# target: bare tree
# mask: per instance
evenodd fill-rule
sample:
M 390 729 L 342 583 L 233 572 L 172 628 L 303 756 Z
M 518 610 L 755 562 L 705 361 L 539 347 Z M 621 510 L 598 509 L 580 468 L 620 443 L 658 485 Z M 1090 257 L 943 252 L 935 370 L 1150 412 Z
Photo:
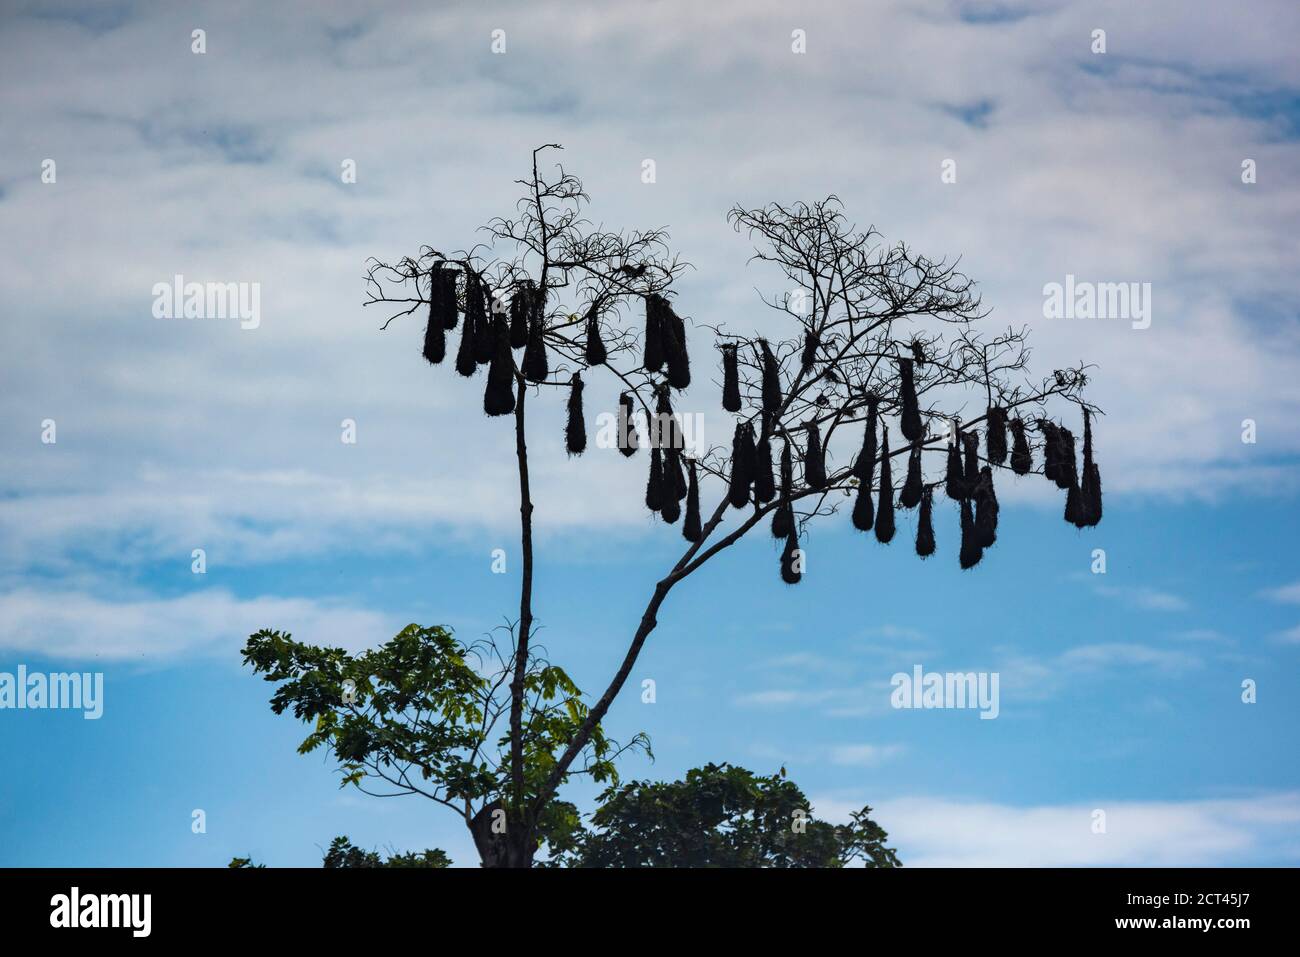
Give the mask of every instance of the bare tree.
M 1083 528 L 1101 518 L 1100 476 L 1092 456 L 1090 417 L 1098 411 L 1084 400 L 1085 367 L 1057 370 L 1039 382 L 1028 377 L 1025 329 L 983 335 L 975 325 L 986 317 L 973 283 L 953 263 L 933 260 L 849 224 L 838 200 L 731 210 L 728 221 L 757 245 L 753 259 L 779 269 L 791 291 L 763 300 L 787 321 L 794 336 L 769 340 L 700 323 L 714 337 L 722 367 L 722 406 L 736 417 L 732 445 L 688 453 L 672 399 L 692 381 L 686 324 L 674 307 L 672 285 L 687 266 L 670 252 L 665 231 L 611 232 L 594 227 L 580 215 L 587 198 L 578 179 L 559 166 L 544 176 L 537 163 L 549 144 L 537 148 L 514 215 L 483 226 L 490 243 L 454 253 L 429 247 L 395 264 L 370 261 L 367 303 L 400 307 L 385 321 L 427 310 L 424 358 L 437 365 L 448 356 L 446 332 L 462 324 L 455 369 L 467 377 L 486 365 L 485 413 L 514 416 L 519 488 L 522 570 L 511 688 L 511 762 L 507 846 L 491 856 L 509 866 L 530 866 L 538 845 L 537 822 L 623 687 L 672 588 L 766 520 L 784 545 L 780 575 L 792 585 L 803 576 L 802 540 L 810 523 L 853 497 L 853 525 L 887 544 L 893 537 L 895 507 L 919 509 L 916 550 L 923 558 L 935 550 L 931 513 L 937 488 L 958 504 L 962 518 L 961 566 L 973 567 L 996 538 L 995 469 L 1030 473 L 1036 455 L 1044 461 L 1040 471 L 1067 493 L 1066 519 Z M 647 505 L 672 525 L 680 519 L 687 547 L 652 591 L 619 667 L 540 785 L 525 780 L 522 759 L 523 684 L 533 627 L 533 552 L 526 399 L 546 388 L 569 392 L 568 452 L 580 455 L 586 447 L 582 374 L 598 371 L 614 377 L 620 390 L 617 445 L 626 457 L 648 447 Z M 1073 407 L 1084 419 L 1083 468 L 1077 468 L 1074 434 L 1048 417 L 1051 406 Z M 700 488 L 709 477 L 726 484 L 725 493 L 707 516 L 700 511 Z M 832 443 L 857 449 L 844 466 L 830 467 Z M 895 494 L 893 459 L 907 456 L 906 477 Z M 891 427 L 902 440 L 890 449 Z

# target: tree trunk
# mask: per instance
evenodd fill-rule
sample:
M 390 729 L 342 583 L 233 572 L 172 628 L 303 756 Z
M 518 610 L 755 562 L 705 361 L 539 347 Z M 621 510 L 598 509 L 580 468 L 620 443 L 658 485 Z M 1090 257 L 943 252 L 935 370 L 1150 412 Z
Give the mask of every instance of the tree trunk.
M 516 638 L 516 648 L 511 685 L 510 732 L 510 746 L 511 802 L 516 818 L 522 817 L 525 798 L 523 791 L 524 781 L 522 726 L 524 706 L 524 683 L 528 660 L 529 641 L 532 622 L 532 587 L 533 571 L 532 516 L 525 423 L 526 380 L 519 375 L 515 410 L 516 442 L 520 498 L 522 574 L 520 592 L 520 612 Z
M 531 827 L 510 823 L 501 799 L 497 799 L 483 807 L 468 824 L 480 858 L 481 866 L 485 868 L 531 868 L 537 847 Z

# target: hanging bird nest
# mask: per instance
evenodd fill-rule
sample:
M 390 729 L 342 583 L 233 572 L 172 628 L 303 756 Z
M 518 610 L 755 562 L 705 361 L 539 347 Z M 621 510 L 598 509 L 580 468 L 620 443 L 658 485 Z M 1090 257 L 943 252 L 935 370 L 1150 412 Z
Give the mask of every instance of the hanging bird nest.
M 1101 480 L 1098 466 L 1094 463 L 1091 467 L 1089 473 L 1089 480 L 1085 497 L 1087 510 L 1088 526 L 1095 526 L 1100 522 L 1103 514 Z
M 681 449 L 685 447 L 684 433 L 672 407 L 669 386 L 661 385 L 655 389 L 656 401 L 656 414 L 651 433 L 652 440 L 659 448 Z
M 965 492 L 965 497 L 969 497 L 973 494 L 979 479 L 979 435 L 977 431 L 971 430 L 963 434 L 964 460 L 963 481 Z
M 640 444 L 633 419 L 634 409 L 632 396 L 630 392 L 621 392 L 619 399 L 619 416 L 617 441 L 620 452 L 626 457 L 632 456 Z
M 675 524 L 681 514 L 681 499 L 686 493 L 687 489 L 680 462 L 680 452 L 674 449 L 665 449 L 663 453 L 663 495 L 660 516 L 668 524 Z M 680 488 L 681 495 L 677 494 Z
M 679 449 L 665 449 L 664 456 L 665 481 L 666 485 L 665 492 L 676 501 L 679 502 L 686 498 L 688 491 L 688 486 L 684 469 L 682 464 L 683 454 Z
M 735 508 L 745 508 L 749 503 L 756 457 L 753 428 L 749 423 L 740 423 L 736 425 L 733 441 L 731 460 L 731 472 L 728 495 L 729 503 Z
M 1067 490 L 1078 483 L 1075 442 L 1073 435 L 1069 430 L 1062 427 L 1056 430 L 1056 435 L 1058 450 L 1057 483 L 1059 489 Z
M 899 359 L 901 404 L 900 423 L 901 432 L 907 441 L 915 441 L 923 437 L 924 429 L 920 415 L 914 381 L 912 359 Z
M 458 309 L 456 285 L 458 271 L 444 266 L 437 266 L 430 270 L 431 290 L 430 310 L 432 319 L 436 314 L 446 330 L 454 329 L 458 321 Z
M 909 509 L 916 507 L 920 503 L 922 492 L 922 473 L 921 460 L 922 444 L 921 440 L 914 440 L 909 453 L 908 471 L 904 485 L 899 494 L 899 505 L 904 508 Z
M 805 483 L 814 490 L 821 490 L 827 485 L 824 454 L 818 424 L 814 421 L 810 421 L 805 427 L 808 434 L 803 462 Z
M 792 454 L 790 441 L 788 437 L 783 444 L 780 466 L 781 479 L 780 504 L 774 511 L 771 526 L 771 531 L 774 538 L 781 539 L 786 537 L 793 524 L 793 512 L 791 502 L 793 479 Z
M 566 437 L 566 449 L 569 456 L 581 455 L 585 451 L 587 440 L 584 418 L 582 396 L 584 385 L 579 373 L 575 372 L 571 379 L 567 410 L 568 414 L 565 433 Z M 505 355 L 509 356 L 508 349 Z
M 865 532 L 873 530 L 874 514 L 873 489 L 871 483 L 859 480 L 852 512 L 852 523 L 857 530 Z
M 512 413 L 515 408 L 515 397 L 513 389 L 515 368 L 509 344 L 509 332 L 507 320 L 501 314 L 493 317 L 494 336 L 494 353 L 488 371 L 484 394 L 484 411 L 489 416 L 500 416 Z
M 818 334 L 810 330 L 805 332 L 803 348 L 801 354 L 801 369 L 810 369 L 814 366 L 820 346 L 820 340 Z
M 531 280 L 525 279 L 520 282 L 511 299 L 510 308 L 510 344 L 512 349 L 524 348 L 527 343 L 529 326 L 534 308 L 534 302 L 537 292 L 535 283 Z
M 652 292 L 645 297 L 645 314 L 646 322 L 643 349 L 643 367 L 650 372 L 661 372 L 666 360 L 665 340 L 665 314 L 668 304 L 663 297 Z
M 467 310 L 465 321 L 462 325 L 461 336 L 456 356 L 455 367 L 457 373 L 465 377 L 473 376 L 478 366 L 475 354 L 475 328 L 470 314 Z
M 741 409 L 741 402 L 739 384 L 737 346 L 733 344 L 726 344 L 721 347 L 723 359 L 723 394 L 722 403 L 724 410 L 733 413 L 738 413 Z
M 957 501 L 965 500 L 968 493 L 964 475 L 961 451 L 963 435 L 959 426 L 954 430 L 953 439 L 948 446 L 945 477 L 945 493 L 951 499 Z
M 1008 451 L 1006 435 L 1007 422 L 1005 410 L 997 406 L 989 406 L 987 411 L 986 428 L 986 448 L 989 461 L 994 464 L 1002 465 L 1006 463 Z
M 703 539 L 700 511 L 697 470 L 695 461 L 692 457 L 688 462 L 688 486 L 685 517 L 682 530 L 683 537 L 690 543 L 699 543 Z
M 781 556 L 781 576 L 784 582 L 791 585 L 799 583 L 802 577 L 798 538 L 796 530 L 792 521 L 786 537 L 786 541 Z
M 776 415 L 780 410 L 783 400 L 778 362 L 768 343 L 765 339 L 758 339 L 762 358 L 762 410 L 766 413 Z
M 1044 437 L 1043 449 L 1044 455 L 1044 474 L 1047 479 L 1060 487 L 1060 472 L 1062 460 L 1059 431 L 1056 425 L 1044 418 L 1040 418 L 1036 423 L 1039 431 Z
M 891 463 L 888 439 L 888 427 L 882 430 L 880 478 L 879 496 L 874 525 L 875 534 L 878 541 L 883 544 L 890 543 L 895 533 L 895 528 Z
M 1079 483 L 1071 484 L 1067 492 L 1064 513 L 1064 520 L 1068 523 L 1072 524 L 1079 528 L 1085 527 L 1087 523 L 1083 494 Z
M 1089 410 L 1084 409 L 1084 428 L 1083 473 L 1081 483 L 1083 528 L 1097 525 L 1102 518 L 1101 484 L 1099 470 L 1093 458 L 1091 423 Z
M 466 330 L 473 329 L 473 350 L 475 362 L 480 365 L 491 362 L 495 349 L 495 345 L 487 301 L 487 291 L 479 275 L 471 271 L 466 273 Z
M 667 368 L 667 376 L 669 383 L 674 389 L 681 390 L 688 388 L 691 380 L 685 325 L 684 320 L 672 309 L 671 304 L 664 300 L 661 324 L 663 346 Z
M 923 489 L 918 516 L 918 523 L 915 547 L 916 552 L 920 557 L 925 558 L 933 554 L 936 548 L 932 516 L 933 498 L 932 489 L 928 486 Z
M 976 538 L 981 549 L 990 548 L 995 542 L 999 508 L 994 488 L 992 470 L 991 466 L 984 466 L 980 472 L 980 476 L 974 491 L 975 512 L 974 519 Z
M 607 351 L 600 334 L 598 311 L 598 304 L 593 302 L 588 311 L 586 319 L 586 343 L 584 357 L 588 366 L 604 365 L 607 360 Z
M 1011 466 L 1014 473 L 1018 475 L 1025 475 L 1032 471 L 1033 466 L 1031 452 L 1026 435 L 1026 423 L 1018 417 L 1010 420 L 1008 424 L 1013 434 L 1014 441 L 1011 456 Z
M 446 330 L 454 328 L 457 323 L 456 271 L 440 266 L 435 266 L 430 271 L 430 305 L 423 346 L 423 356 L 431 364 L 439 364 L 444 360 L 446 353 Z
M 646 488 L 645 503 L 649 510 L 657 513 L 662 509 L 664 500 L 664 482 L 661 450 L 656 446 L 651 448 L 649 475 Z
M 431 299 L 429 313 L 425 331 L 422 354 L 426 361 L 432 365 L 439 364 L 444 360 L 446 351 L 446 327 L 443 317 L 437 312 L 436 301 L 436 294 Z
M 545 381 L 549 374 L 548 356 L 544 339 L 545 321 L 543 316 L 533 315 L 530 319 L 529 332 L 522 363 L 522 373 L 528 381 L 536 383 Z
M 876 457 L 877 453 L 876 439 L 879 397 L 871 393 L 867 398 L 867 414 L 862 446 L 854 465 L 852 473 L 861 484 L 869 486 L 873 484 Z

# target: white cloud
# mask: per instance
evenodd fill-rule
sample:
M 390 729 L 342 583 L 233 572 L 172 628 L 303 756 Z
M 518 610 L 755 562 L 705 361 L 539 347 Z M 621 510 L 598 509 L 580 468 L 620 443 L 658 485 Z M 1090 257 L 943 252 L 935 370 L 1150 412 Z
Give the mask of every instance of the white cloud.
M 248 636 L 264 627 L 292 633 L 298 640 L 356 650 L 382 643 L 407 624 L 387 615 L 334 602 L 266 596 L 241 600 L 222 590 L 207 590 L 173 598 L 108 601 L 82 592 L 22 590 L 0 595 L 0 649 L 11 654 L 27 654 L 82 660 L 166 660 L 195 655 L 235 655 Z
M 895 666 L 907 670 L 921 662 L 927 671 L 948 672 L 997 672 L 1004 713 L 1018 704 L 1030 704 L 1052 699 L 1071 683 L 1141 668 L 1173 680 L 1205 665 L 1202 657 L 1187 651 L 1135 643 L 1112 642 L 1078 645 L 1048 657 L 1019 653 L 1015 648 L 1002 646 L 990 649 L 988 660 L 977 665 L 966 662 L 959 665 L 945 663 L 942 654 L 929 648 L 924 663 L 913 658 L 903 665 L 906 649 L 874 647 L 870 665 L 851 659 L 820 659 L 820 672 L 836 672 L 845 683 L 816 689 L 784 687 L 739 693 L 731 699 L 735 707 L 771 710 L 798 708 L 812 709 L 828 718 L 859 718 L 890 713 L 891 677 Z
M 885 624 L 866 629 L 863 633 L 867 636 L 895 639 L 902 639 L 910 641 L 918 641 L 924 639 L 925 635 L 919 630 L 909 627 L 890 624 Z
M 1300 864 L 1300 793 L 1290 792 L 1275 795 L 1215 800 L 1165 801 L 1098 800 L 1094 803 L 1018 807 L 1004 804 L 921 797 L 872 801 L 872 818 L 884 827 L 906 867 L 1241 866 L 1266 856 L 1281 864 Z M 837 797 L 812 798 L 816 815 L 841 823 L 864 803 Z M 1093 811 L 1105 811 L 1106 834 L 1093 834 Z
M 832 764 L 847 766 L 874 767 L 905 752 L 904 746 L 893 744 L 889 745 L 856 744 L 852 745 L 838 745 L 829 747 L 829 758 Z
M 834 696 L 835 692 L 828 690 L 813 691 L 790 689 L 770 689 L 762 691 L 745 693 L 733 697 L 733 704 L 739 707 L 768 709 L 819 704 Z
M 16 174 L 0 184 L 4 237 L 24 254 L 0 261 L 0 298 L 20 305 L 0 358 L 0 414 L 16 427 L 5 447 L 0 517 L 8 564 L 60 562 L 92 541 L 139 562 L 202 537 L 227 543 L 229 564 L 271 560 L 364 541 L 385 549 L 426 536 L 433 526 L 475 536 L 507 519 L 514 488 L 509 428 L 477 415 L 481 386 L 419 360 L 419 320 L 398 321 L 382 335 L 358 281 L 366 256 L 399 257 L 426 243 L 471 245 L 483 220 L 511 210 L 512 188 L 536 142 L 563 139 L 566 164 L 587 179 L 595 220 L 628 228 L 664 223 L 695 270 L 682 282 L 682 300 L 695 319 L 776 332 L 754 296 L 784 281 L 745 262 L 751 249 L 722 219 L 728 205 L 840 194 L 852 216 L 933 255 L 960 255 L 994 311 L 988 326 L 1030 324 L 1038 370 L 1084 359 L 1097 363 L 1098 451 L 1109 495 L 1237 497 L 1293 488 L 1300 333 L 1278 318 L 1300 293 L 1292 255 L 1300 164 L 1264 107 L 1238 108 L 1254 92 L 1296 82 L 1293 5 L 1279 1 L 1246 22 L 1221 10 L 1190 21 L 1172 3 L 1107 3 L 1088 11 L 1046 3 L 1032 17 L 1000 23 L 968 23 L 945 1 L 807 10 L 808 55 L 790 54 L 787 4 L 661 2 L 650 26 L 641 7 L 586 6 L 562 19 L 530 3 L 505 6 L 510 52 L 492 57 L 479 16 L 470 9 L 274 10 L 140 8 L 93 30 L 74 17 L 8 17 L 0 43 L 13 156 L 60 161 L 56 186 Z M 595 454 L 570 463 L 561 446 L 562 401 L 534 402 L 534 489 L 541 523 L 640 532 L 653 526 L 637 506 L 645 462 Z M 262 283 L 262 328 L 150 319 L 149 287 L 172 274 Z M 1153 327 L 1041 320 L 1041 286 L 1064 275 L 1154 283 Z M 695 338 L 696 385 L 684 404 L 719 416 L 705 338 Z M 1102 63 L 1086 51 L 1094 19 L 1126 41 Z M 1006 482 L 1003 501 L 1060 501 L 1041 482 Z M 617 387 L 596 377 L 588 384 L 589 414 L 612 405 Z M 1243 154 L 1260 162 L 1260 184 L 1244 188 L 1235 178 Z M 957 185 L 940 185 L 937 164 L 950 153 L 960 160 Z M 208 23 L 209 53 L 188 52 L 194 19 Z M 1261 443 L 1243 447 L 1237 430 L 1247 414 L 1259 422 Z M 57 418 L 59 445 L 40 446 L 38 422 Z M 339 445 L 338 421 L 358 420 L 358 446 Z M 641 185 L 638 164 L 649 155 L 659 162 L 659 182 Z M 342 158 L 358 160 L 355 186 L 337 181 Z M 983 129 L 961 120 L 970 105 L 987 104 Z
M 1137 586 L 1117 586 L 1097 585 L 1094 590 L 1100 595 L 1117 598 L 1137 608 L 1154 611 L 1182 611 L 1188 609 L 1188 603 L 1179 596 L 1153 588 Z
M 823 673 L 837 671 L 841 665 L 833 659 L 824 655 L 807 652 L 798 652 L 789 654 L 776 656 L 752 663 L 751 668 L 763 670 L 776 670 L 790 672 Z
M 1199 657 L 1178 651 L 1142 645 L 1121 643 L 1117 642 L 1078 646 L 1063 653 L 1057 660 L 1062 667 L 1081 669 L 1098 669 L 1117 666 L 1145 666 L 1164 671 L 1176 672 L 1199 667 L 1203 664 Z
M 1205 642 L 1225 644 L 1235 644 L 1237 640 L 1214 629 L 1201 628 L 1199 629 L 1191 629 L 1174 633 L 1171 637 L 1178 640 L 1197 642 Z
M 1300 644 L 1300 624 L 1274 635 L 1275 639 L 1281 642 L 1289 644 Z
M 430 466 L 428 474 L 415 476 L 394 461 L 384 474 L 368 475 L 343 463 L 330 472 L 299 469 L 137 469 L 123 476 L 103 475 L 94 491 L 36 490 L 0 501 L 0 569 L 14 571 L 37 564 L 63 569 L 86 557 L 128 566 L 174 558 L 188 563 L 191 550 L 200 546 L 229 566 L 273 562 L 345 548 L 373 552 L 407 550 L 427 542 L 436 529 L 454 543 L 479 543 L 484 536 L 517 535 L 518 510 L 509 506 L 511 492 L 494 482 L 501 465 L 474 460 Z M 555 473 L 555 463 L 541 463 L 536 471 L 543 488 L 534 491 L 536 532 L 543 538 L 584 522 L 592 498 L 610 498 L 604 518 L 607 535 L 630 536 L 649 524 L 638 495 L 608 496 L 608 488 L 625 480 L 608 460 L 595 459 Z M 567 492 L 557 496 L 554 483 L 562 482 Z
M 1287 585 L 1274 588 L 1265 591 L 1264 596 L 1276 602 L 1292 604 L 1300 604 L 1300 582 L 1295 582 Z

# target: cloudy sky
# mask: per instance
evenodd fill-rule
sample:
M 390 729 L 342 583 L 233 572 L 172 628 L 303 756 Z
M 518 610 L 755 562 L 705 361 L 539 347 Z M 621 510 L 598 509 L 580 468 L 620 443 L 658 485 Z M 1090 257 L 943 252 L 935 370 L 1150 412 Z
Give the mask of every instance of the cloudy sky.
M 655 678 L 658 701 L 621 700 L 609 717 L 616 736 L 647 730 L 658 758 L 624 770 L 665 779 L 710 759 L 790 772 L 826 816 L 871 803 L 907 864 L 1300 864 L 1300 563 L 1295 556 L 1300 397 L 1296 224 L 1300 221 L 1300 9 L 1285 0 L 1191 10 L 1177 2 L 690 3 L 646 0 L 637 4 L 429 3 L 0 3 L 0 303 L 1 307 L 0 669 L 104 671 L 105 717 L 0 710 L 0 864 L 219 864 L 248 852 L 271 864 L 311 864 L 337 832 L 367 846 L 444 847 L 461 863 L 475 863 L 464 827 L 435 808 L 338 792 L 328 766 L 293 753 L 302 730 L 266 709 L 269 687 L 240 670 L 238 650 L 249 631 L 274 626 L 309 640 L 364 648 L 414 620 L 477 637 L 509 614 L 518 580 L 490 572 L 493 548 L 514 559 L 512 434 L 479 415 L 479 388 L 419 359 L 422 324 L 363 309 L 365 260 L 475 244 L 479 224 L 511 211 L 534 145 L 555 141 L 592 196 L 589 218 L 610 228 L 666 227 L 690 269 L 676 288 L 690 321 L 788 336 L 757 297 L 784 289 L 724 220 L 728 207 L 839 196 L 851 218 L 934 257 L 959 257 L 992 311 L 984 328 L 1029 327 L 1037 371 L 1091 362 L 1108 516 L 1092 531 L 1067 526 L 1041 480 L 1005 484 L 999 544 L 973 572 L 956 569 L 955 515 L 938 516 L 939 555 L 922 565 L 909 551 L 910 517 L 887 548 L 833 519 L 812 529 L 805 582 L 784 588 L 769 539 L 746 541 L 675 591 L 633 679 Z M 642 470 L 605 449 L 566 459 L 558 400 L 534 421 L 540 615 L 550 653 L 592 691 L 602 687 L 621 656 L 654 581 L 678 556 L 680 539 L 639 506 Z M 889 676 L 913 666 L 1001 674 L 1001 715 L 890 709 Z M 178 274 L 194 281 L 258 283 L 261 322 L 154 318 L 152 288 Z M 1151 283 L 1151 321 L 1043 318 L 1043 287 L 1070 275 L 1084 281 Z M 701 373 L 683 403 L 726 438 L 715 386 Z M 587 409 L 613 408 L 615 386 L 592 378 Z M 192 809 L 207 811 L 208 833 L 191 834 Z M 191 574 L 193 549 L 206 550 L 207 574 Z M 342 420 L 356 421 L 357 443 L 340 442 Z M 1241 702 L 1244 679 L 1258 685 L 1258 703 Z

